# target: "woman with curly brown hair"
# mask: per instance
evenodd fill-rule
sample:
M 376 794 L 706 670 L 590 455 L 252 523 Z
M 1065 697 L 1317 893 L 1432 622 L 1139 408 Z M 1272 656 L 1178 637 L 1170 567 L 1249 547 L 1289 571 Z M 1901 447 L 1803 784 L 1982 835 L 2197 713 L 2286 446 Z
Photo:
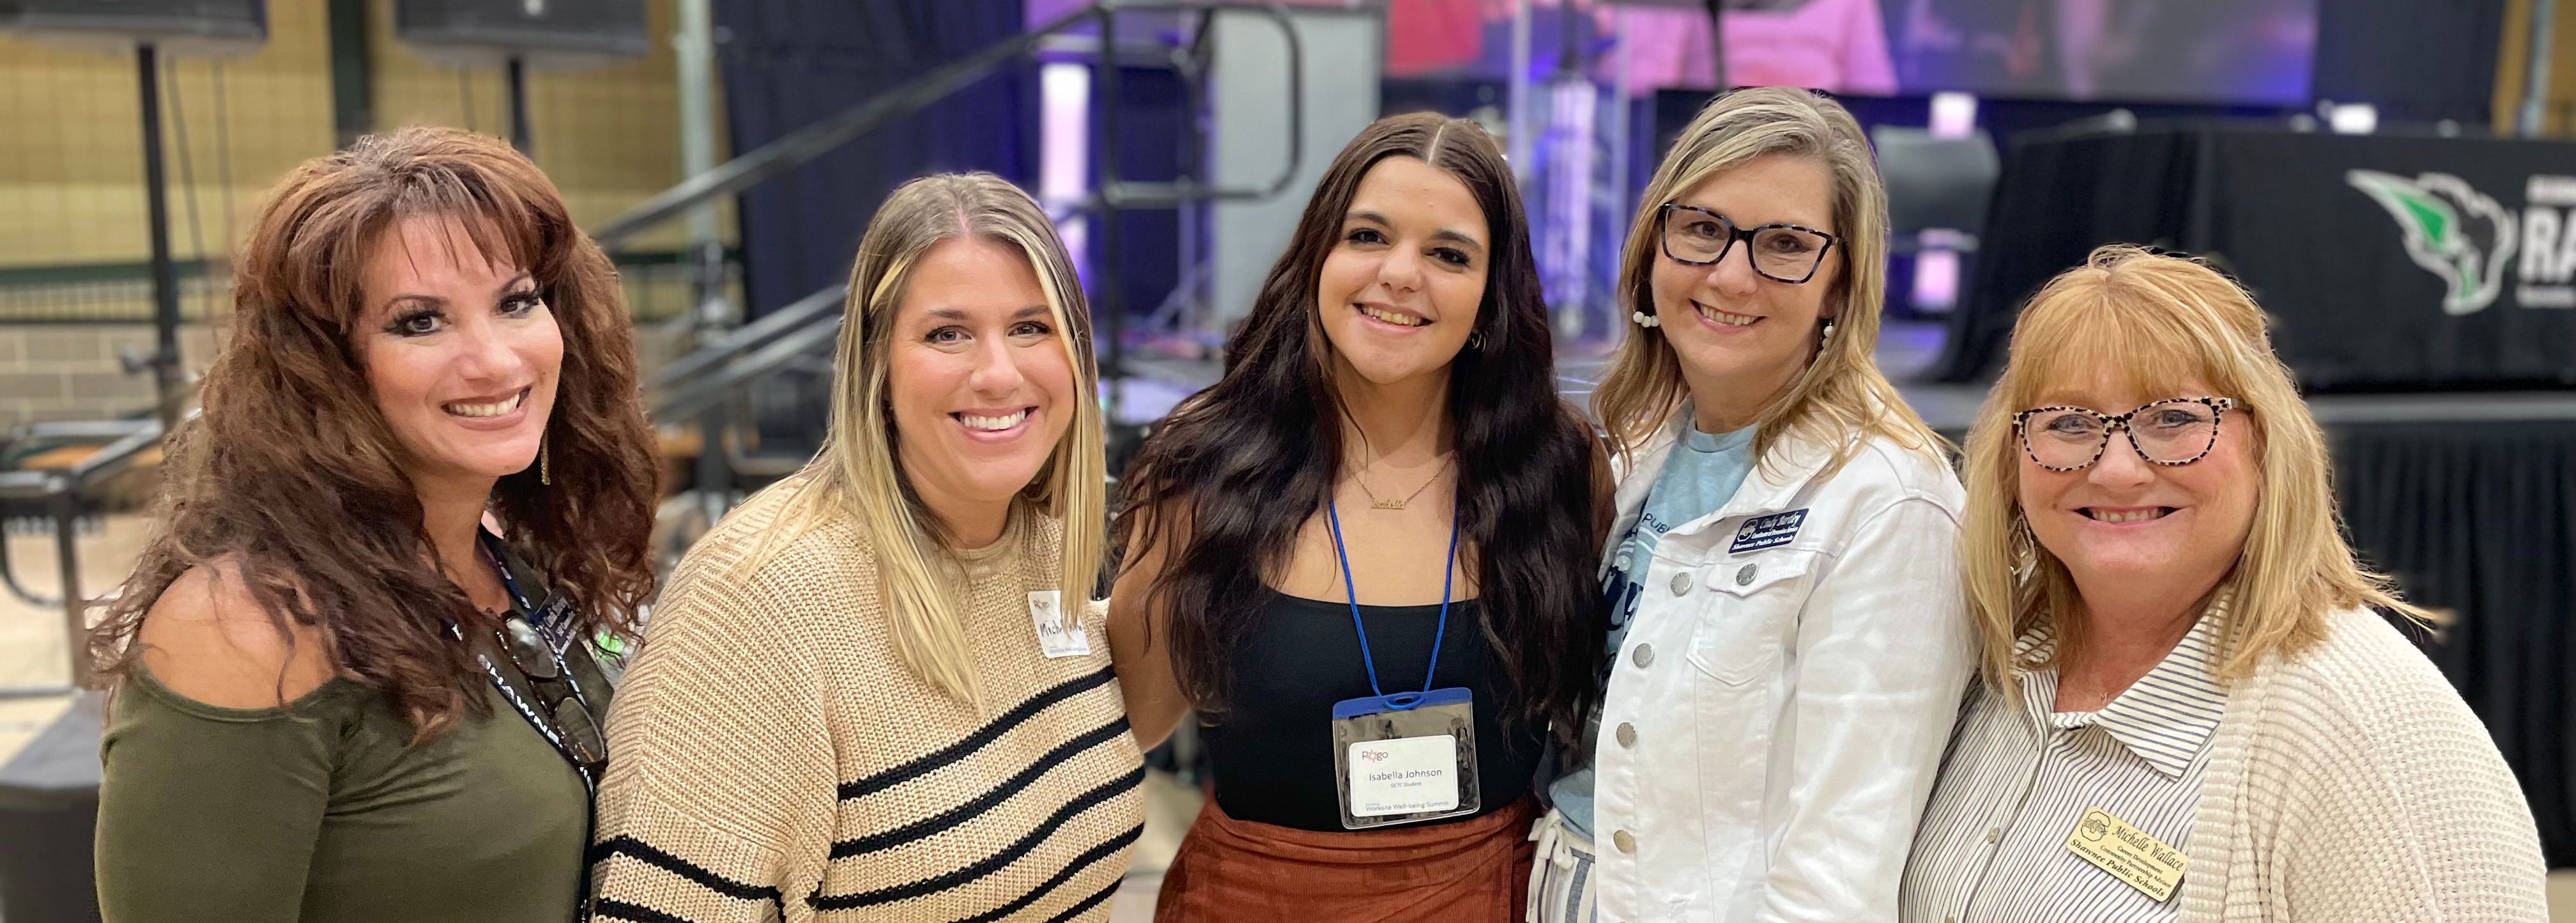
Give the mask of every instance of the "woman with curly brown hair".
M 111 696 L 97 841 L 100 903 L 107 921 L 566 921 L 579 911 L 592 787 L 605 761 L 597 723 L 610 694 L 591 654 L 604 639 L 626 636 L 652 584 L 647 545 L 658 487 L 652 436 L 640 408 L 630 326 L 610 263 L 571 223 L 556 188 L 527 160 L 499 141 L 452 130 L 406 129 L 301 165 L 264 206 L 237 266 L 231 339 L 206 378 L 202 416 L 173 438 L 155 536 L 89 643 Z

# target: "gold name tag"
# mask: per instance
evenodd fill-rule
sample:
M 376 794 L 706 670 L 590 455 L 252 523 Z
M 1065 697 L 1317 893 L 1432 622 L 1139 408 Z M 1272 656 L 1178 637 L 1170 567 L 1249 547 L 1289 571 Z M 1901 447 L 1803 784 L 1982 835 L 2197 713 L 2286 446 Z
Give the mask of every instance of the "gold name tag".
M 2160 903 L 2169 898 L 2177 887 L 2187 866 L 2184 853 L 2098 807 L 2089 807 L 2065 844 L 2068 850 Z

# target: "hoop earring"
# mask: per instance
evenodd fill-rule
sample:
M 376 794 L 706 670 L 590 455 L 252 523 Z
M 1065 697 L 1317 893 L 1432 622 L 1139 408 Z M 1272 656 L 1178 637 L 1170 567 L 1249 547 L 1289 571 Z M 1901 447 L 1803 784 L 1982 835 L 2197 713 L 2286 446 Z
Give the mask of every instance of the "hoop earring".
M 541 442 L 539 464 L 541 486 L 551 486 L 549 449 L 546 443 Z
M 1640 310 L 1632 312 L 1631 321 L 1642 328 L 1655 328 L 1661 325 L 1660 318 L 1655 315 L 1651 315 Z

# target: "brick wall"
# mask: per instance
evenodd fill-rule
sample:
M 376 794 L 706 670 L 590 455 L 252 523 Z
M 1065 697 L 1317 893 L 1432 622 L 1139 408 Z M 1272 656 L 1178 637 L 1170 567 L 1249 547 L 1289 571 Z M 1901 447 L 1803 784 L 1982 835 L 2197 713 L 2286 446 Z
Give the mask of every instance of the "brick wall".
M 0 269 L 142 261 L 147 237 L 135 61 L 130 55 L 41 43 L 0 32 L 0 155 Z M 329 20 L 321 0 L 268 3 L 269 39 L 253 53 L 231 60 L 172 55 L 164 63 L 164 113 L 173 257 L 221 261 L 234 249 L 270 188 L 296 164 L 333 150 Z M 675 64 L 670 44 L 672 0 L 647 0 L 648 54 L 601 68 L 531 71 L 527 89 L 538 164 L 558 186 L 575 221 L 585 226 L 606 220 L 680 181 Z M 425 59 L 393 37 L 391 0 L 369 0 L 370 97 L 378 131 L 413 125 L 448 125 L 499 135 L 508 131 L 502 79 L 498 68 L 452 66 Z M 683 222 L 671 221 L 624 245 L 634 251 L 677 250 L 685 238 Z M 0 321 L 87 318 L 83 315 L 0 303 Z M 729 201 L 720 206 L 729 236 L 732 211 Z
M 155 330 L 146 324 L 0 324 L 0 430 L 26 422 L 68 419 L 109 419 L 150 412 L 155 396 L 150 372 L 127 374 L 118 356 L 127 347 L 147 354 L 154 348 Z M 203 324 L 192 324 L 182 327 L 181 346 L 183 361 L 192 369 L 202 369 L 213 355 L 213 333 Z

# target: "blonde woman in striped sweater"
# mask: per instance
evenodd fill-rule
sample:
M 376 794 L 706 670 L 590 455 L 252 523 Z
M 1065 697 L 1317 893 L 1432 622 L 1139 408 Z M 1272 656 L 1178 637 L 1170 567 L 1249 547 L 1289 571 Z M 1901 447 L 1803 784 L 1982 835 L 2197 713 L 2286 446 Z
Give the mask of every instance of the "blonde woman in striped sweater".
M 664 592 L 610 720 L 611 769 L 602 787 L 595 849 L 596 919 L 628 921 L 1103 920 L 1141 825 L 1141 764 L 1110 669 L 1101 608 L 1089 602 L 1102 547 L 1104 467 L 1087 310 L 1066 254 L 1041 209 L 1022 192 L 988 173 L 926 177 L 899 188 L 879 210 L 860 246 L 841 327 L 831 434 L 802 473 L 754 496 L 693 548 Z
M 1984 683 L 1969 694 L 1909 861 L 1900 899 L 1906 923 L 2375 923 L 2543 923 L 2543 870 L 2533 818 L 2491 739 L 2452 687 L 2377 611 L 2422 616 L 2356 563 L 2337 526 L 2322 435 L 2269 346 L 2262 313 L 2238 287 L 2202 263 L 2109 246 L 2043 288 L 2019 317 L 2007 370 L 1969 437 L 1962 559 L 1970 606 L 1984 633 Z

